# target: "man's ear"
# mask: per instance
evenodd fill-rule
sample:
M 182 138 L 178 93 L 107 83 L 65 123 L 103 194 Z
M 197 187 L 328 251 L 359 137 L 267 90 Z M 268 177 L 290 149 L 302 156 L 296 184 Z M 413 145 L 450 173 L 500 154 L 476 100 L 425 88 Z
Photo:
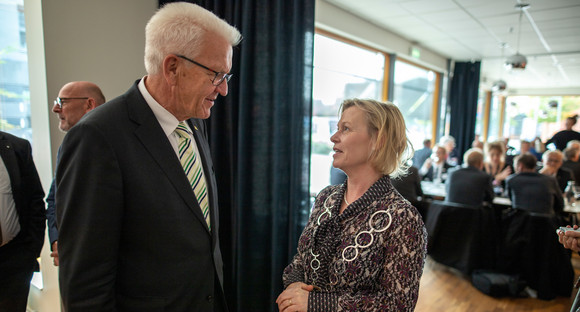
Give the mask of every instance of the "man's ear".
M 97 107 L 97 106 L 96 102 L 94 98 L 90 97 L 87 102 L 87 112 Z
M 162 64 L 163 75 L 166 80 L 169 84 L 170 85 L 175 85 L 177 81 L 178 71 L 178 59 L 176 55 L 170 54 L 165 57 Z

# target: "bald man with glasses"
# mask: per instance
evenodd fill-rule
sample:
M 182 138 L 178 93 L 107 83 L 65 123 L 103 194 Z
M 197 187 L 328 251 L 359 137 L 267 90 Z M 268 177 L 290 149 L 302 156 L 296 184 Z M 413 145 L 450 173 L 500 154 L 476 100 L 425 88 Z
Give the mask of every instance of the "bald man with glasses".
M 65 133 L 69 130 L 87 113 L 106 101 L 101 89 L 96 84 L 86 81 L 74 81 L 64 85 L 59 92 L 58 96 L 53 105 L 52 110 L 59 119 L 59 129 Z M 46 198 L 47 206 L 46 214 L 48 225 L 51 254 L 55 266 L 59 266 L 58 245 L 58 230 L 56 221 L 55 204 L 55 180 L 53 179 L 49 193 Z M 58 163 L 60 149 L 57 155 L 57 165 Z

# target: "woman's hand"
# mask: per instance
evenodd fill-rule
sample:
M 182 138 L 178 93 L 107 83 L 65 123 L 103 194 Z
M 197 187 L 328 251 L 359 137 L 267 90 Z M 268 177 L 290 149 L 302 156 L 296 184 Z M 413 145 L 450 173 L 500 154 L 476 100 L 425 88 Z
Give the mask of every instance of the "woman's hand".
M 499 182 L 500 182 L 506 179 L 512 172 L 511 168 L 509 166 L 505 168 L 499 173 L 495 176 L 495 180 Z
M 308 285 L 304 283 L 300 282 L 296 282 L 289 285 L 279 296 L 276 301 L 280 312 L 307 312 L 308 306 L 308 294 L 315 288 L 311 285 Z
M 565 248 L 570 249 L 577 252 L 580 252 L 580 247 L 579 242 L 580 236 L 580 232 L 570 231 L 562 232 L 564 231 L 559 231 L 558 235 L 559 239 L 559 241 Z M 578 229 L 578 225 L 574 225 L 574 230 Z

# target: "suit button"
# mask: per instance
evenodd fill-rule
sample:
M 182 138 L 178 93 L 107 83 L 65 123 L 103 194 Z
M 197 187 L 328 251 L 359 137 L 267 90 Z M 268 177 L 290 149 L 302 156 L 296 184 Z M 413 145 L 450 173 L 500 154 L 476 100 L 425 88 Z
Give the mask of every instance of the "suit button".
M 213 297 L 210 295 L 208 295 L 206 299 L 209 303 L 212 303 L 213 301 Z

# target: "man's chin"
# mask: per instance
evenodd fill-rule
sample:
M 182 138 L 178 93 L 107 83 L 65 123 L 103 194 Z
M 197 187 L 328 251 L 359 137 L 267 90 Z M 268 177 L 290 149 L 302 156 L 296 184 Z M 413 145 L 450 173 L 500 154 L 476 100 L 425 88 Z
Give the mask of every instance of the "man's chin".
M 67 133 L 70 128 L 63 125 L 59 125 L 59 130 L 64 133 Z

